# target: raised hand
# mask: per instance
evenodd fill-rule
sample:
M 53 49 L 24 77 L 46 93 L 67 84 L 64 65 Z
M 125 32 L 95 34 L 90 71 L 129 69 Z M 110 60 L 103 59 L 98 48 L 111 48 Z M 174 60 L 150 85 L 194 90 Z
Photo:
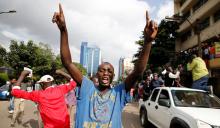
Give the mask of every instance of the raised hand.
M 59 12 L 55 12 L 53 17 L 52 22 L 57 24 L 58 27 L 61 31 L 66 29 L 65 17 L 64 16 L 61 4 L 59 4 Z
M 20 75 L 16 83 L 14 84 L 17 86 L 21 86 L 21 83 L 28 74 L 31 73 L 29 70 L 23 70 Z
M 54 72 L 59 75 L 60 74 L 64 73 L 65 72 L 60 69 L 58 69 Z
M 29 70 L 24 70 L 20 73 L 25 76 L 25 77 L 31 73 Z
M 69 81 L 71 78 L 71 76 L 63 71 L 64 70 L 58 69 L 57 69 L 55 73 L 64 77 Z
M 148 11 L 146 11 L 146 24 L 144 30 L 144 34 L 145 42 L 152 42 L 155 38 L 157 34 L 158 30 L 158 26 L 157 23 L 151 20 L 150 19 L 148 13 Z

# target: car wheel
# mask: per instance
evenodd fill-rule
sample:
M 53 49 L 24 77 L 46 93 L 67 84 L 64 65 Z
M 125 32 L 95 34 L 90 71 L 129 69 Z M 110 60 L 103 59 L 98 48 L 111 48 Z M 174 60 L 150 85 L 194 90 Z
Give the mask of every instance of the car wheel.
M 179 118 L 175 118 L 171 121 L 170 128 L 190 128 L 188 124 L 186 122 Z
M 180 125 L 176 124 L 174 125 L 173 125 L 169 128 L 186 128 Z
M 140 122 L 143 127 L 147 127 L 149 124 L 147 115 L 147 111 L 145 109 L 141 109 L 140 114 Z
M 190 127 L 186 126 L 179 124 L 172 124 L 170 128 L 188 128 Z

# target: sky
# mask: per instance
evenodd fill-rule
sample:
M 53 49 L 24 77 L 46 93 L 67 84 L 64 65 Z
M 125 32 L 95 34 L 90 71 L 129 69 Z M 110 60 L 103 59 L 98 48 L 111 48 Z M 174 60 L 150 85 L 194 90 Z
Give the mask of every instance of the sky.
M 139 40 L 145 25 L 145 11 L 148 10 L 151 19 L 159 23 L 166 16 L 173 16 L 173 0 L 91 0 L 19 0 L 0 0 L 0 11 L 16 10 L 16 13 L 4 14 L 0 14 L 0 45 L 7 49 L 10 44 L 10 40 L 24 41 L 25 42 L 32 40 L 36 43 L 42 42 L 49 45 L 55 54 L 59 54 L 60 42 L 60 33 L 56 25 L 52 23 L 52 17 L 55 12 L 59 11 L 58 4 L 61 2 L 64 13 L 69 36 L 69 43 L 73 62 L 79 62 L 80 58 L 80 48 L 81 42 L 87 42 L 91 45 L 97 46 L 101 49 L 103 61 L 111 62 L 115 68 L 116 78 L 118 74 L 118 65 L 120 57 L 132 57 L 138 51 L 138 45 L 135 44 L 135 41 Z

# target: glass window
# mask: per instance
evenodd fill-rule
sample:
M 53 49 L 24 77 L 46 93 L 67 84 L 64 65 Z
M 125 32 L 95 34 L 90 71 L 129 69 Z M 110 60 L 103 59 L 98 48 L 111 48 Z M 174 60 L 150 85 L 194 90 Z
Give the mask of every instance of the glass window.
M 193 7 L 193 11 L 196 11 L 198 9 L 208 1 L 209 0 L 198 0 L 198 1 Z
M 169 94 L 167 90 L 162 90 L 160 94 L 159 99 L 169 99 Z
M 220 21 L 220 10 L 218 10 L 218 11 L 214 13 L 214 22 L 218 21 L 219 19 Z
M 190 15 L 190 11 L 187 11 L 187 12 L 183 14 L 183 19 L 185 19 L 189 17 Z
M 200 22 L 199 21 L 198 27 L 199 31 L 201 31 L 208 27 L 210 23 L 209 17 L 207 17 L 207 18 L 203 20 Z
M 171 92 L 174 100 L 174 104 L 177 106 L 182 107 L 198 107 L 211 108 L 215 108 L 220 109 L 220 103 L 219 99 L 215 96 L 211 95 L 206 92 L 200 91 L 181 90 L 172 90 Z
M 158 100 L 159 105 L 161 105 L 161 106 L 170 106 L 170 98 L 169 98 L 169 94 L 167 90 L 162 90 L 159 96 L 159 99 Z M 164 103 L 166 103 L 164 104 Z M 165 105 L 166 104 L 166 105 Z M 169 104 L 169 105 L 168 104 Z
M 152 94 L 151 99 L 151 101 L 155 101 L 157 97 L 159 90 L 160 89 L 155 89 Z
M 181 42 L 183 42 L 189 39 L 192 35 L 191 30 L 190 30 L 186 32 L 181 36 Z
M 188 0 L 180 0 L 180 6 L 181 6 Z

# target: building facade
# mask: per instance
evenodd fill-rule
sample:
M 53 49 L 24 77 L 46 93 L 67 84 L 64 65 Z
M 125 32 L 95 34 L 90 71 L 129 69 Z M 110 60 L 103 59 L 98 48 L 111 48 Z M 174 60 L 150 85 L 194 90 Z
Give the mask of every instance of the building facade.
M 98 67 L 101 63 L 101 53 L 100 48 L 99 48 L 95 46 L 88 46 L 88 42 L 82 42 L 81 45 L 80 60 L 80 64 L 87 70 L 87 74 L 88 76 L 92 76 L 96 74 Z
M 80 57 L 80 63 L 83 67 L 87 69 L 88 68 L 87 65 L 87 53 L 88 55 L 87 50 L 88 46 L 88 42 L 82 42 L 81 44 Z
M 131 58 L 123 58 L 122 56 L 119 60 L 119 74 L 118 75 L 119 79 L 122 78 L 122 79 L 126 78 L 128 74 L 130 74 L 134 67 L 134 63 L 133 65 L 132 60 Z
M 183 51 L 196 46 L 198 45 L 198 37 L 196 33 L 195 32 L 195 26 L 199 24 L 200 38 L 200 42 L 203 43 L 213 40 L 220 34 L 220 0 L 174 0 L 174 14 L 178 14 L 183 16 L 184 21 L 180 24 L 178 32 L 180 33 L 180 35 L 176 42 L 176 51 Z
M 216 79 L 217 81 L 214 82 L 215 85 L 219 85 L 220 85 L 220 81 L 219 82 L 220 74 L 220 0 L 174 0 L 174 16 L 180 16 L 182 17 L 182 21 L 180 22 L 179 29 L 176 31 L 180 34 L 179 35 L 176 41 L 176 45 L 175 46 L 176 52 L 180 52 L 184 51 L 189 53 L 190 51 L 197 50 L 199 54 L 205 61 L 209 70 L 210 74 L 211 77 Z M 216 90 L 218 88 L 218 89 L 220 93 L 220 86 L 218 87 L 216 86 Z

